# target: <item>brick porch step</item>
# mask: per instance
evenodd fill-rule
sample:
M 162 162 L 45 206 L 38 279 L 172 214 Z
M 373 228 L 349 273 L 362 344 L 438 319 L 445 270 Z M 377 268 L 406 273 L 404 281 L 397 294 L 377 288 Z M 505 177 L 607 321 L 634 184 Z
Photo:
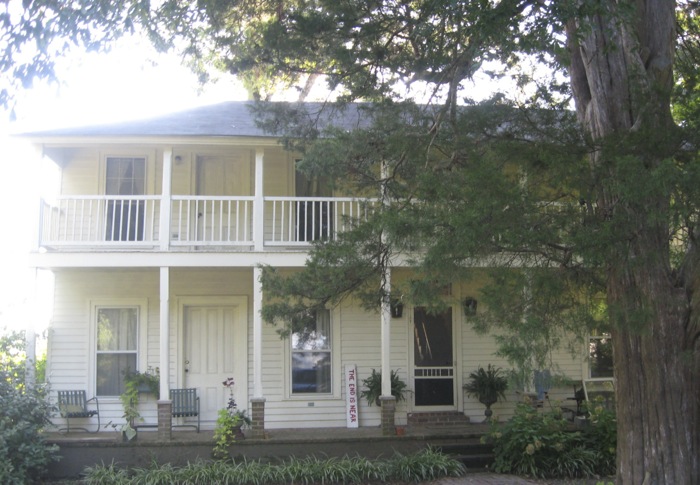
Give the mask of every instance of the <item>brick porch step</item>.
M 466 466 L 468 471 L 476 471 L 488 468 L 494 463 L 493 445 L 481 443 L 478 438 L 466 439 L 431 443 L 434 447 L 442 452 L 451 456 L 461 462 Z
M 469 418 L 459 411 L 447 411 L 443 412 L 419 412 L 409 413 L 407 417 L 408 426 L 457 426 L 468 425 L 470 422 Z

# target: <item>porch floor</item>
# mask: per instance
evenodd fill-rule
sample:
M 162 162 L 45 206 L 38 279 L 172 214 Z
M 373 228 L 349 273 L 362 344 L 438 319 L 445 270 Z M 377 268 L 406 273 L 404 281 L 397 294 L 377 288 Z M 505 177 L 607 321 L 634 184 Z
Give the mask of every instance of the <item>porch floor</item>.
M 271 429 L 265 430 L 265 439 L 251 439 L 249 430 L 242 430 L 247 437 L 236 444 L 293 443 L 331 442 L 365 440 L 394 440 L 403 438 L 417 440 L 425 440 L 449 438 L 479 438 L 489 431 L 489 425 L 484 423 L 470 423 L 462 425 L 420 425 L 402 426 L 405 430 L 405 436 L 384 436 L 380 427 L 338 428 L 297 428 Z M 191 443 L 213 443 L 213 430 L 201 430 L 198 434 L 194 429 L 172 429 L 172 440 L 165 442 L 159 442 L 156 428 L 140 428 L 138 432 L 137 442 L 158 443 L 176 443 L 180 444 Z M 118 432 L 109 432 L 91 433 L 80 431 L 73 431 L 69 433 L 49 432 L 46 436 L 48 441 L 55 444 L 82 442 L 97 443 L 111 443 L 122 440 Z

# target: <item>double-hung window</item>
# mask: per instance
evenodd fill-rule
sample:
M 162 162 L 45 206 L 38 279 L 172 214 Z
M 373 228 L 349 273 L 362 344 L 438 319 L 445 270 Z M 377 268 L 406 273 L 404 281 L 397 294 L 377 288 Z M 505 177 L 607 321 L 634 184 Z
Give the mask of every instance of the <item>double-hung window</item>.
M 144 202 L 137 197 L 145 194 L 146 166 L 146 157 L 106 157 L 106 177 L 105 194 L 112 197 L 108 198 L 105 236 L 107 241 L 141 241 L 145 239 L 144 210 Z
M 602 333 L 598 335 L 594 335 L 589 338 L 588 353 L 589 375 L 588 377 L 593 379 L 600 378 L 613 378 L 613 352 L 611 336 L 607 333 Z
M 115 307 L 105 307 L 96 307 L 96 384 L 96 395 L 101 396 L 117 396 L 124 392 L 124 375 L 128 370 L 137 371 L 139 324 L 139 307 L 135 306 Z
M 330 394 L 332 390 L 332 350 L 331 327 L 331 314 L 329 310 L 320 310 L 315 313 L 314 317 L 301 329 L 292 333 L 291 340 L 291 368 L 292 394 Z

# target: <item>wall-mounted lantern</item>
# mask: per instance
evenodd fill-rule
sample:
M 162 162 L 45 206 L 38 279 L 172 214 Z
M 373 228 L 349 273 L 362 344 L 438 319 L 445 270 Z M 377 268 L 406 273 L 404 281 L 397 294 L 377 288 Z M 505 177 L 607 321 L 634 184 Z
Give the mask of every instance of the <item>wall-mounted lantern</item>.
M 464 314 L 469 317 L 471 316 L 475 316 L 477 312 L 477 305 L 478 303 L 476 299 L 472 297 L 467 297 L 463 302 Z
M 392 299 L 390 304 L 391 310 L 391 314 L 392 318 L 401 318 L 403 314 L 403 303 L 398 299 Z

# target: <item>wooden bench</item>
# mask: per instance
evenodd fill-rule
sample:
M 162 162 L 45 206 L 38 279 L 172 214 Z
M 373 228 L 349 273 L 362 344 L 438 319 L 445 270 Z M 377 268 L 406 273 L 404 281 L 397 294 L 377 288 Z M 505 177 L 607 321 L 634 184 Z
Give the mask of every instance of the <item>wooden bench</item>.
M 197 388 L 185 388 L 183 389 L 170 389 L 170 398 L 172 402 L 172 418 L 178 418 L 197 417 L 197 422 L 196 427 L 194 424 L 172 425 L 174 427 L 194 427 L 199 434 L 200 428 L 200 399 L 197 395 Z
M 86 399 L 86 392 L 81 390 L 64 390 L 58 392 L 58 407 L 61 417 L 65 418 L 67 423 L 66 428 L 59 429 L 59 431 L 66 431 L 67 433 L 71 431 L 70 420 L 78 418 L 90 418 L 97 415 L 97 428 L 94 432 L 99 431 L 100 427 L 99 404 L 97 397 Z M 96 409 L 88 409 L 88 403 L 94 402 Z M 90 431 L 83 427 L 74 427 L 73 430 L 79 429 L 88 432 Z

